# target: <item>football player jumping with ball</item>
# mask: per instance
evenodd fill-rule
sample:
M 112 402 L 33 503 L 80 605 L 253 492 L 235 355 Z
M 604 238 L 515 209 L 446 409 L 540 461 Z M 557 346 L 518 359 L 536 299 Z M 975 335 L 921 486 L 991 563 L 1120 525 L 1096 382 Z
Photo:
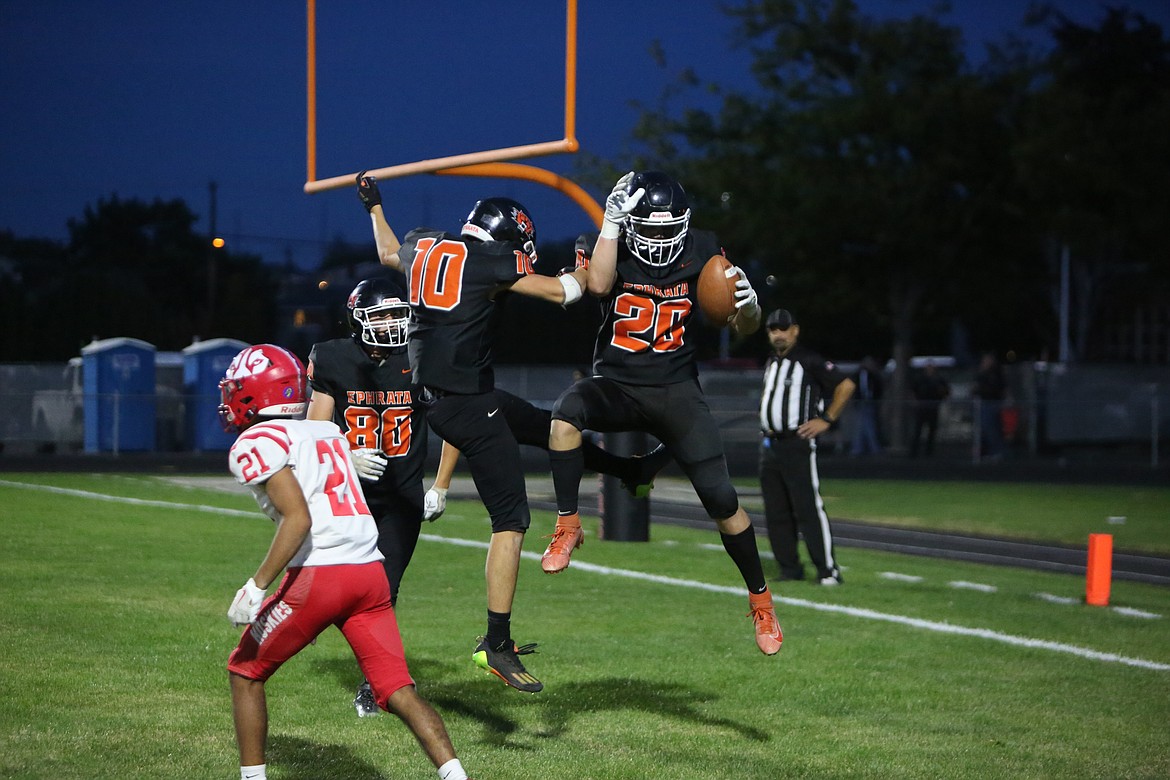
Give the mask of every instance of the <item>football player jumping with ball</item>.
M 234 624 L 246 626 L 228 662 L 235 728 L 240 758 L 241 779 L 266 779 L 265 751 L 268 719 L 264 684 L 280 667 L 331 625 L 337 625 L 354 652 L 379 706 L 397 715 L 411 730 L 443 780 L 467 780 L 440 715 L 417 692 L 409 673 L 378 546 L 378 533 L 349 454 L 349 445 L 334 422 L 301 420 L 306 408 L 306 372 L 297 357 L 279 346 L 264 344 L 243 349 L 233 360 L 220 384 L 220 418 L 225 430 L 240 435 L 229 451 L 229 467 L 236 480 L 250 489 L 262 510 L 276 523 L 276 533 L 263 561 L 236 595 L 226 615 Z M 271 597 L 264 594 L 285 568 L 287 572 Z
M 578 266 L 587 268 L 586 289 L 602 303 L 604 318 L 595 343 L 593 376 L 580 380 L 561 395 L 554 408 L 550 439 L 550 459 L 558 508 L 558 525 L 542 560 L 543 571 L 556 574 L 569 566 L 571 553 L 584 539 L 578 515 L 579 487 L 583 470 L 581 447 L 583 429 L 605 432 L 636 430 L 652 434 L 665 444 L 689 479 L 708 514 L 719 529 L 725 550 L 736 564 L 747 587 L 757 646 L 766 656 L 779 652 L 783 637 L 760 561 L 755 534 L 730 480 L 719 431 L 699 385 L 693 338 L 688 336 L 698 304 L 698 279 L 707 260 L 722 251 L 714 233 L 689 229 L 690 210 L 683 186 L 662 172 L 646 171 L 623 175 L 608 197 L 601 234 L 582 235 L 577 242 Z M 761 313 L 756 294 L 741 269 L 728 268 L 728 278 L 735 276 L 736 313 L 729 326 L 747 335 L 759 329 Z

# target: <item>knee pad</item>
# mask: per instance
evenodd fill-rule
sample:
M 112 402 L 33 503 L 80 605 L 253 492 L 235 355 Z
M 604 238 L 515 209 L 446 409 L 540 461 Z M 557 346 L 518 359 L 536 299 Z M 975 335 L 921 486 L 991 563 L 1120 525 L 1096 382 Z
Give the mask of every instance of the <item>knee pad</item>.
M 496 515 L 491 515 L 491 529 L 493 533 L 503 531 L 511 531 L 525 533 L 530 526 L 531 516 L 527 505 Z
M 558 398 L 551 415 L 553 420 L 559 420 L 569 423 L 579 430 L 584 430 L 584 420 L 585 404 L 581 395 L 570 388 Z
M 735 514 L 739 507 L 738 498 L 733 486 L 728 482 L 708 490 L 699 490 L 696 485 L 696 491 L 709 517 L 718 520 L 724 520 Z
M 694 470 L 691 477 L 692 484 L 709 517 L 718 520 L 729 518 L 738 510 L 739 504 L 736 492 L 728 477 L 722 458 L 715 458 L 700 463 Z

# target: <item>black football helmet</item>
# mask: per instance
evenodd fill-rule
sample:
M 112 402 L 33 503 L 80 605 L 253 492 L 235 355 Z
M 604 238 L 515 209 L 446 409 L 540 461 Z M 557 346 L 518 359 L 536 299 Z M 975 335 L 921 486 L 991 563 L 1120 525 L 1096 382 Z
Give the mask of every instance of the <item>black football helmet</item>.
M 654 268 L 661 269 L 671 264 L 683 251 L 691 213 L 686 193 L 680 184 L 668 175 L 657 171 L 643 171 L 635 174 L 626 187 L 627 193 L 632 194 L 639 189 L 645 189 L 645 194 L 626 219 L 625 230 L 627 248 L 644 263 Z
M 519 244 L 534 264 L 537 260 L 536 235 L 534 223 L 525 207 L 517 201 L 503 197 L 493 197 L 478 201 L 468 215 L 462 227 L 461 235 L 487 241 L 513 242 Z
M 406 346 L 408 338 L 408 326 L 411 314 L 406 291 L 397 281 L 382 276 L 360 281 L 350 294 L 346 304 L 348 324 L 355 342 L 373 348 L 398 348 Z

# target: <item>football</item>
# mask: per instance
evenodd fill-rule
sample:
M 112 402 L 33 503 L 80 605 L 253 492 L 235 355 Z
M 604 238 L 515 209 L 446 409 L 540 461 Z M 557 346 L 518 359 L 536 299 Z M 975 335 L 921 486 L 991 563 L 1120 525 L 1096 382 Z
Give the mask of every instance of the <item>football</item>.
M 729 279 L 725 276 L 726 269 L 733 266 L 722 254 L 715 254 L 707 261 L 698 278 L 698 299 L 701 310 L 709 322 L 716 327 L 724 327 L 736 314 L 734 291 L 737 275 Z

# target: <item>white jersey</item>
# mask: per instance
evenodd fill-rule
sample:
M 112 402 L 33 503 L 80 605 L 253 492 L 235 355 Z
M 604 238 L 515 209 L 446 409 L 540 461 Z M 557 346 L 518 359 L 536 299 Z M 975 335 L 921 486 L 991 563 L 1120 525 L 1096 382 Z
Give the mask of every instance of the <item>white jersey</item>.
M 282 518 L 267 495 L 266 481 L 286 466 L 291 468 L 303 491 L 311 515 L 311 532 L 288 566 L 317 566 L 343 564 L 361 564 L 384 559 L 377 547 L 377 530 L 348 454 L 349 445 L 334 423 L 327 421 L 288 420 L 281 419 L 258 423 L 242 433 L 229 451 L 229 467 L 236 480 L 250 489 L 261 509 L 278 524 Z

